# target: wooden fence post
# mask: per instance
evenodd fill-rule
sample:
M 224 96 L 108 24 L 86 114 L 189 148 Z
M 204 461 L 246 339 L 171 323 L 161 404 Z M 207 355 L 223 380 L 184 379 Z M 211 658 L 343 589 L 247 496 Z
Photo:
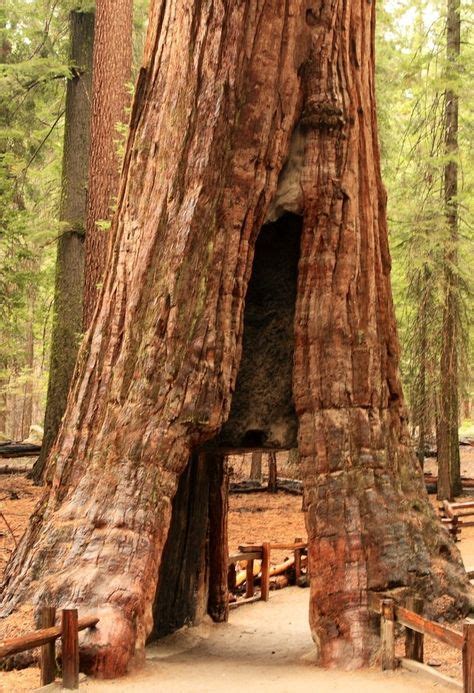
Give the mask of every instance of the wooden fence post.
M 298 580 L 301 576 L 301 563 L 302 549 L 295 549 L 294 553 L 295 565 L 295 581 L 297 582 Z M 302 538 L 297 537 L 299 538 L 295 538 L 295 543 L 300 543 L 302 542 Z
M 262 544 L 262 552 L 261 575 L 261 599 L 267 602 L 269 598 L 270 570 L 270 543 L 266 542 Z
M 423 662 L 424 656 L 424 635 L 406 627 L 405 646 L 405 654 L 406 658 L 419 662 Z M 406 608 L 417 614 L 422 614 L 423 610 L 423 600 L 418 597 L 408 597 Z
M 41 676 L 40 678 L 41 686 L 47 685 L 55 681 L 56 673 L 55 641 L 42 645 L 40 652 L 40 666 Z M 49 607 L 45 606 L 40 609 L 39 621 L 41 629 L 55 626 L 55 619 L 56 611 L 55 607 Z
M 383 599 L 381 603 L 381 619 L 380 626 L 381 648 L 381 658 L 382 670 L 392 670 L 396 668 L 394 631 L 395 619 L 394 603 L 392 599 Z
M 77 689 L 79 686 L 79 658 L 78 635 L 78 614 L 77 609 L 63 609 L 62 614 L 62 667 L 63 687 L 67 689 Z
M 463 675 L 464 693 L 474 693 L 474 621 L 472 622 L 465 622 L 463 625 L 463 629 L 464 641 L 462 653 Z
M 235 592 L 236 586 L 236 565 L 235 563 L 231 563 L 228 568 L 228 587 L 229 593 L 231 593 Z
M 451 535 L 454 541 L 455 542 L 459 541 L 458 538 L 458 534 L 460 533 L 459 520 L 458 516 L 454 515 L 452 518 Z
M 250 598 L 254 596 L 254 563 L 253 559 L 247 561 L 246 568 L 246 598 Z

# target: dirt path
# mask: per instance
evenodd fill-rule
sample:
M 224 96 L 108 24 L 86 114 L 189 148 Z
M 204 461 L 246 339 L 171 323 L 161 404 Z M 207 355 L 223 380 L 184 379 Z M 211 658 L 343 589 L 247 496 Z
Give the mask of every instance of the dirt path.
M 148 648 L 147 663 L 143 670 L 116 681 L 106 682 L 89 681 L 83 685 L 84 690 L 93 692 L 112 691 L 146 693 L 163 689 L 170 693 L 241 693 L 246 690 L 258 692 L 292 693 L 296 690 L 312 690 L 321 693 L 331 692 L 392 693 L 423 693 L 433 691 L 440 693 L 450 690 L 421 676 L 402 671 L 383 673 L 377 670 L 350 672 L 330 671 L 317 668 L 312 661 L 313 646 L 307 622 L 308 590 L 293 587 L 271 594 L 271 603 L 260 602 L 232 611 L 229 624 L 218 626 L 208 623 L 198 628 L 184 629 Z

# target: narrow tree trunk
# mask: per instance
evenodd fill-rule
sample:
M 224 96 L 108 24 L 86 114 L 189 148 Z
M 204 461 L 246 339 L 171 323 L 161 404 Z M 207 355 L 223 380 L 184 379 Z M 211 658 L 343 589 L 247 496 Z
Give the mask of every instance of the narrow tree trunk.
M 65 125 L 61 204 L 59 218 L 61 223 L 57 249 L 54 307 L 49 380 L 44 425 L 44 434 L 41 453 L 33 469 L 32 476 L 37 483 L 41 480 L 48 455 L 56 437 L 65 410 L 70 383 L 74 369 L 82 328 L 82 306 L 86 196 L 89 149 L 91 81 L 94 13 L 74 11 L 70 15 L 71 62 L 74 67 L 74 77 L 68 81 L 66 97 Z
M 22 436 L 22 407 L 23 399 L 19 395 L 19 388 L 18 383 L 20 372 L 18 361 L 14 359 L 11 365 L 9 402 L 10 418 L 10 426 L 11 438 L 15 441 L 20 441 Z
M 422 300 L 419 317 L 420 325 L 420 351 L 419 355 L 420 361 L 417 388 L 417 412 L 418 438 L 418 449 L 417 454 L 420 465 L 423 471 L 424 466 L 426 442 L 429 418 L 428 411 L 430 404 L 428 396 L 427 385 L 428 338 L 427 315 L 427 310 L 426 301 Z M 426 267 L 424 273 L 426 280 L 428 280 Z
M 132 26 L 133 0 L 96 0 L 94 42 L 91 135 L 91 141 L 85 250 L 83 321 L 84 329 L 89 326 L 97 301 L 98 292 L 103 279 L 110 234 L 104 226 L 111 220 L 114 198 L 117 194 L 120 169 L 120 159 L 117 143 L 121 139 L 117 127 L 126 121 L 126 109 L 130 100 L 128 85 L 131 76 L 132 56 Z
M 277 493 L 278 488 L 277 485 L 277 463 L 276 456 L 275 452 L 270 452 L 268 456 L 268 492 L 273 493 Z
M 447 160 L 444 171 L 444 192 L 448 235 L 445 252 L 444 281 L 445 288 L 440 371 L 440 401 L 438 447 L 438 498 L 452 500 L 455 495 L 461 492 L 459 441 L 458 429 L 459 425 L 459 376 L 458 372 L 459 326 L 460 313 L 459 308 L 459 290 L 457 273 L 458 261 L 458 204 L 457 200 L 458 188 L 458 122 L 459 98 L 455 87 L 450 86 L 446 91 L 445 100 L 445 148 Z M 460 54 L 460 0 L 448 0 L 447 9 L 447 78 L 452 82 L 458 71 L 458 62 Z
M 252 452 L 251 462 L 250 479 L 255 481 L 262 482 L 262 450 Z
M 425 491 L 421 471 L 410 446 L 398 369 L 399 352 L 391 294 L 384 193 L 380 177 L 374 98 L 374 3 L 304 2 L 297 0 L 218 4 L 156 1 L 151 4 L 148 38 L 137 87 L 113 233 L 114 245 L 99 306 L 83 343 L 63 425 L 51 455 L 47 474 L 53 479 L 6 571 L 0 613 L 6 616 L 21 605 L 48 603 L 75 605 L 100 616 L 99 628 L 80 639 L 84 668 L 105 677 L 124 673 L 133 657 L 142 657 L 146 638 L 153 628 L 152 609 L 156 592 L 166 587 L 159 575 L 177 487 L 191 455 L 217 434 L 229 413 L 241 352 L 244 307 L 256 238 L 272 207 L 302 215 L 302 230 L 295 323 L 294 402 L 299 421 L 300 464 L 304 480 L 309 551 L 311 628 L 322 665 L 354 667 L 370 663 L 380 644 L 367 609 L 367 591 L 406 585 L 431 597 L 449 594 L 453 608 L 466 608 L 469 584 L 456 548 L 438 522 Z
M 23 398 L 22 417 L 21 436 L 22 440 L 28 437 L 32 423 L 33 409 L 33 390 L 34 368 L 34 330 L 33 326 L 34 316 L 34 296 L 30 295 L 28 299 L 28 308 L 29 314 L 26 326 L 25 361 L 25 380 L 23 390 Z
M 6 436 L 7 428 L 7 418 L 8 403 L 7 399 L 8 385 L 8 365 L 7 360 L 2 358 L 0 361 L 0 433 Z

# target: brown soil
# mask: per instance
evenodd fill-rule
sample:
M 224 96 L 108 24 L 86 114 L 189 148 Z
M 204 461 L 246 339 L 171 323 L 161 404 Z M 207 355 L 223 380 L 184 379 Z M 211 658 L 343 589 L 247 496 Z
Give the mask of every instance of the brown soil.
M 241 544 L 260 544 L 264 541 L 275 542 L 293 542 L 296 537 L 306 538 L 306 532 L 302 507 L 302 497 L 289 495 L 283 492 L 275 494 L 263 493 L 241 494 L 231 494 L 229 505 L 229 549 L 230 553 L 236 552 Z M 274 550 L 271 555 L 272 562 L 279 562 L 288 556 L 288 552 Z
M 21 538 L 29 518 L 41 494 L 42 489 L 33 485 L 29 480 L 19 475 L 1 475 L 0 480 L 0 581 L 16 542 Z

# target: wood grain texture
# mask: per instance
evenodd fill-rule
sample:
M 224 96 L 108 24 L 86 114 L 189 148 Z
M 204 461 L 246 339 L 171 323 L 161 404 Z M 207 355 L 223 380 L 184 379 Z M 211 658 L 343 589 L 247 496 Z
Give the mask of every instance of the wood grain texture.
M 79 688 L 79 655 L 78 632 L 78 614 L 77 609 L 62 609 L 62 632 L 61 636 L 62 648 L 62 652 L 61 656 L 62 662 L 62 681 L 64 689 L 75 689 Z
M 261 599 L 264 601 L 268 601 L 269 597 L 270 583 L 270 545 L 267 541 L 262 544 L 262 552 L 261 575 Z
M 129 83 L 131 78 L 133 27 L 133 0 L 95 0 L 95 13 L 92 90 L 90 98 L 92 102 L 90 159 L 87 201 L 83 314 L 83 329 L 87 330 L 97 304 L 111 240 L 111 231 L 97 225 L 101 222 L 110 222 L 113 214 L 114 199 L 118 192 L 121 162 L 118 144 L 121 140 L 118 126 L 124 126 L 128 120 L 126 110 L 130 100 Z
M 424 656 L 424 635 L 406 627 L 405 644 L 405 654 L 407 658 L 419 662 L 423 662 Z M 406 608 L 409 610 L 421 615 L 423 612 L 423 600 L 418 597 L 410 597 L 407 601 Z
M 446 626 L 428 620 L 422 616 L 414 613 L 402 607 L 396 606 L 396 613 L 397 621 L 403 625 L 407 626 L 416 632 L 425 634 L 435 638 L 435 639 L 459 650 L 463 648 L 463 635 L 460 633 Z
M 40 680 L 41 686 L 44 686 L 55 681 L 56 671 L 55 642 L 54 640 L 43 645 L 40 652 Z M 39 616 L 40 618 L 40 625 L 42 629 L 53 627 L 55 623 L 56 610 L 55 607 L 41 607 Z
M 464 642 L 462 651 L 463 655 L 463 675 L 464 693 L 474 693 L 474 622 L 464 623 L 463 630 Z

